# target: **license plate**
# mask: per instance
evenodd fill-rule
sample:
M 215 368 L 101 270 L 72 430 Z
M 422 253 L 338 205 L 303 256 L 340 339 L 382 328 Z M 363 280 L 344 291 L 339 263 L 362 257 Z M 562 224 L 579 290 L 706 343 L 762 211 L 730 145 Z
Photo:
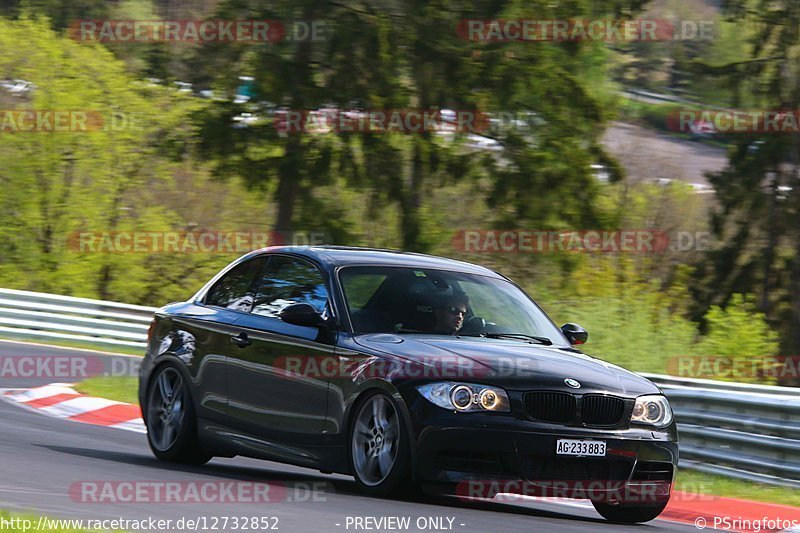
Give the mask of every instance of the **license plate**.
M 606 442 L 597 440 L 584 440 L 558 439 L 556 445 L 556 455 L 588 456 L 606 456 Z

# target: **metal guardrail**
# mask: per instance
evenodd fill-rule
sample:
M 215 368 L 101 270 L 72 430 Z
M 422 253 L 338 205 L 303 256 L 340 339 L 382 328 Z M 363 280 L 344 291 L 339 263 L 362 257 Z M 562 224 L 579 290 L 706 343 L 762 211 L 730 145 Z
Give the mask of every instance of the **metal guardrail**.
M 58 340 L 107 346 L 145 348 L 147 329 L 157 308 L 125 304 L 115 302 L 9 289 L 0 289 L 0 336 L 7 337 L 43 340 Z
M 669 399 L 677 421 L 680 438 L 680 466 L 701 471 L 758 482 L 800 488 L 800 389 L 736 383 L 658 375 L 643 374 L 658 385 Z

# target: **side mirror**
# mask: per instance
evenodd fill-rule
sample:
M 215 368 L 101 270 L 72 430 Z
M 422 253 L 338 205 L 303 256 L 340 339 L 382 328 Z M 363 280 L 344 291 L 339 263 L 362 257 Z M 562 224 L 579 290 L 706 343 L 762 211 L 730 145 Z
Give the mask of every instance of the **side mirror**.
M 578 325 L 573 323 L 566 323 L 561 328 L 562 331 L 572 345 L 580 345 L 585 344 L 588 340 L 588 332 Z
M 311 305 L 307 303 L 296 303 L 285 307 L 279 314 L 280 319 L 290 324 L 309 327 L 319 327 L 323 325 L 324 321 L 320 313 Z

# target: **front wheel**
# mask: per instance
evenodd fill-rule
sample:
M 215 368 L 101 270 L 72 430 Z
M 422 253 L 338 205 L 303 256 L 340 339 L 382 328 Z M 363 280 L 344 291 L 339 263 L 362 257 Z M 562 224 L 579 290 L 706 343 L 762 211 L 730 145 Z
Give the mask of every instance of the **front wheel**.
M 376 391 L 364 398 L 356 408 L 351 430 L 350 446 L 352 471 L 356 481 L 363 492 L 379 496 L 402 493 L 411 486 L 410 463 L 410 440 L 405 425 L 393 400 L 383 392 Z
M 666 506 L 667 502 L 654 506 L 633 506 L 621 504 L 616 505 L 598 501 L 591 501 L 598 513 L 611 522 L 628 524 L 648 522 L 659 516 Z
M 197 439 L 195 414 L 188 389 L 180 371 L 174 365 L 168 364 L 158 369 L 151 380 L 142 410 L 144 414 L 150 448 L 158 459 L 173 462 L 198 465 L 208 462 L 212 456 L 204 451 L 200 446 Z

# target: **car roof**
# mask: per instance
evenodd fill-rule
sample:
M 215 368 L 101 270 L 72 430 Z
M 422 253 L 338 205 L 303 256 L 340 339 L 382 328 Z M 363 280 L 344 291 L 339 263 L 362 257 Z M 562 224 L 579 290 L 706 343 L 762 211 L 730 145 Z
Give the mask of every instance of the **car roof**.
M 273 246 L 256 251 L 252 255 L 264 253 L 288 253 L 304 256 L 314 260 L 332 270 L 340 266 L 357 265 L 373 265 L 428 268 L 475 274 L 505 279 L 503 276 L 485 267 L 458 260 L 424 254 L 387 249 L 326 245 L 314 246 Z

